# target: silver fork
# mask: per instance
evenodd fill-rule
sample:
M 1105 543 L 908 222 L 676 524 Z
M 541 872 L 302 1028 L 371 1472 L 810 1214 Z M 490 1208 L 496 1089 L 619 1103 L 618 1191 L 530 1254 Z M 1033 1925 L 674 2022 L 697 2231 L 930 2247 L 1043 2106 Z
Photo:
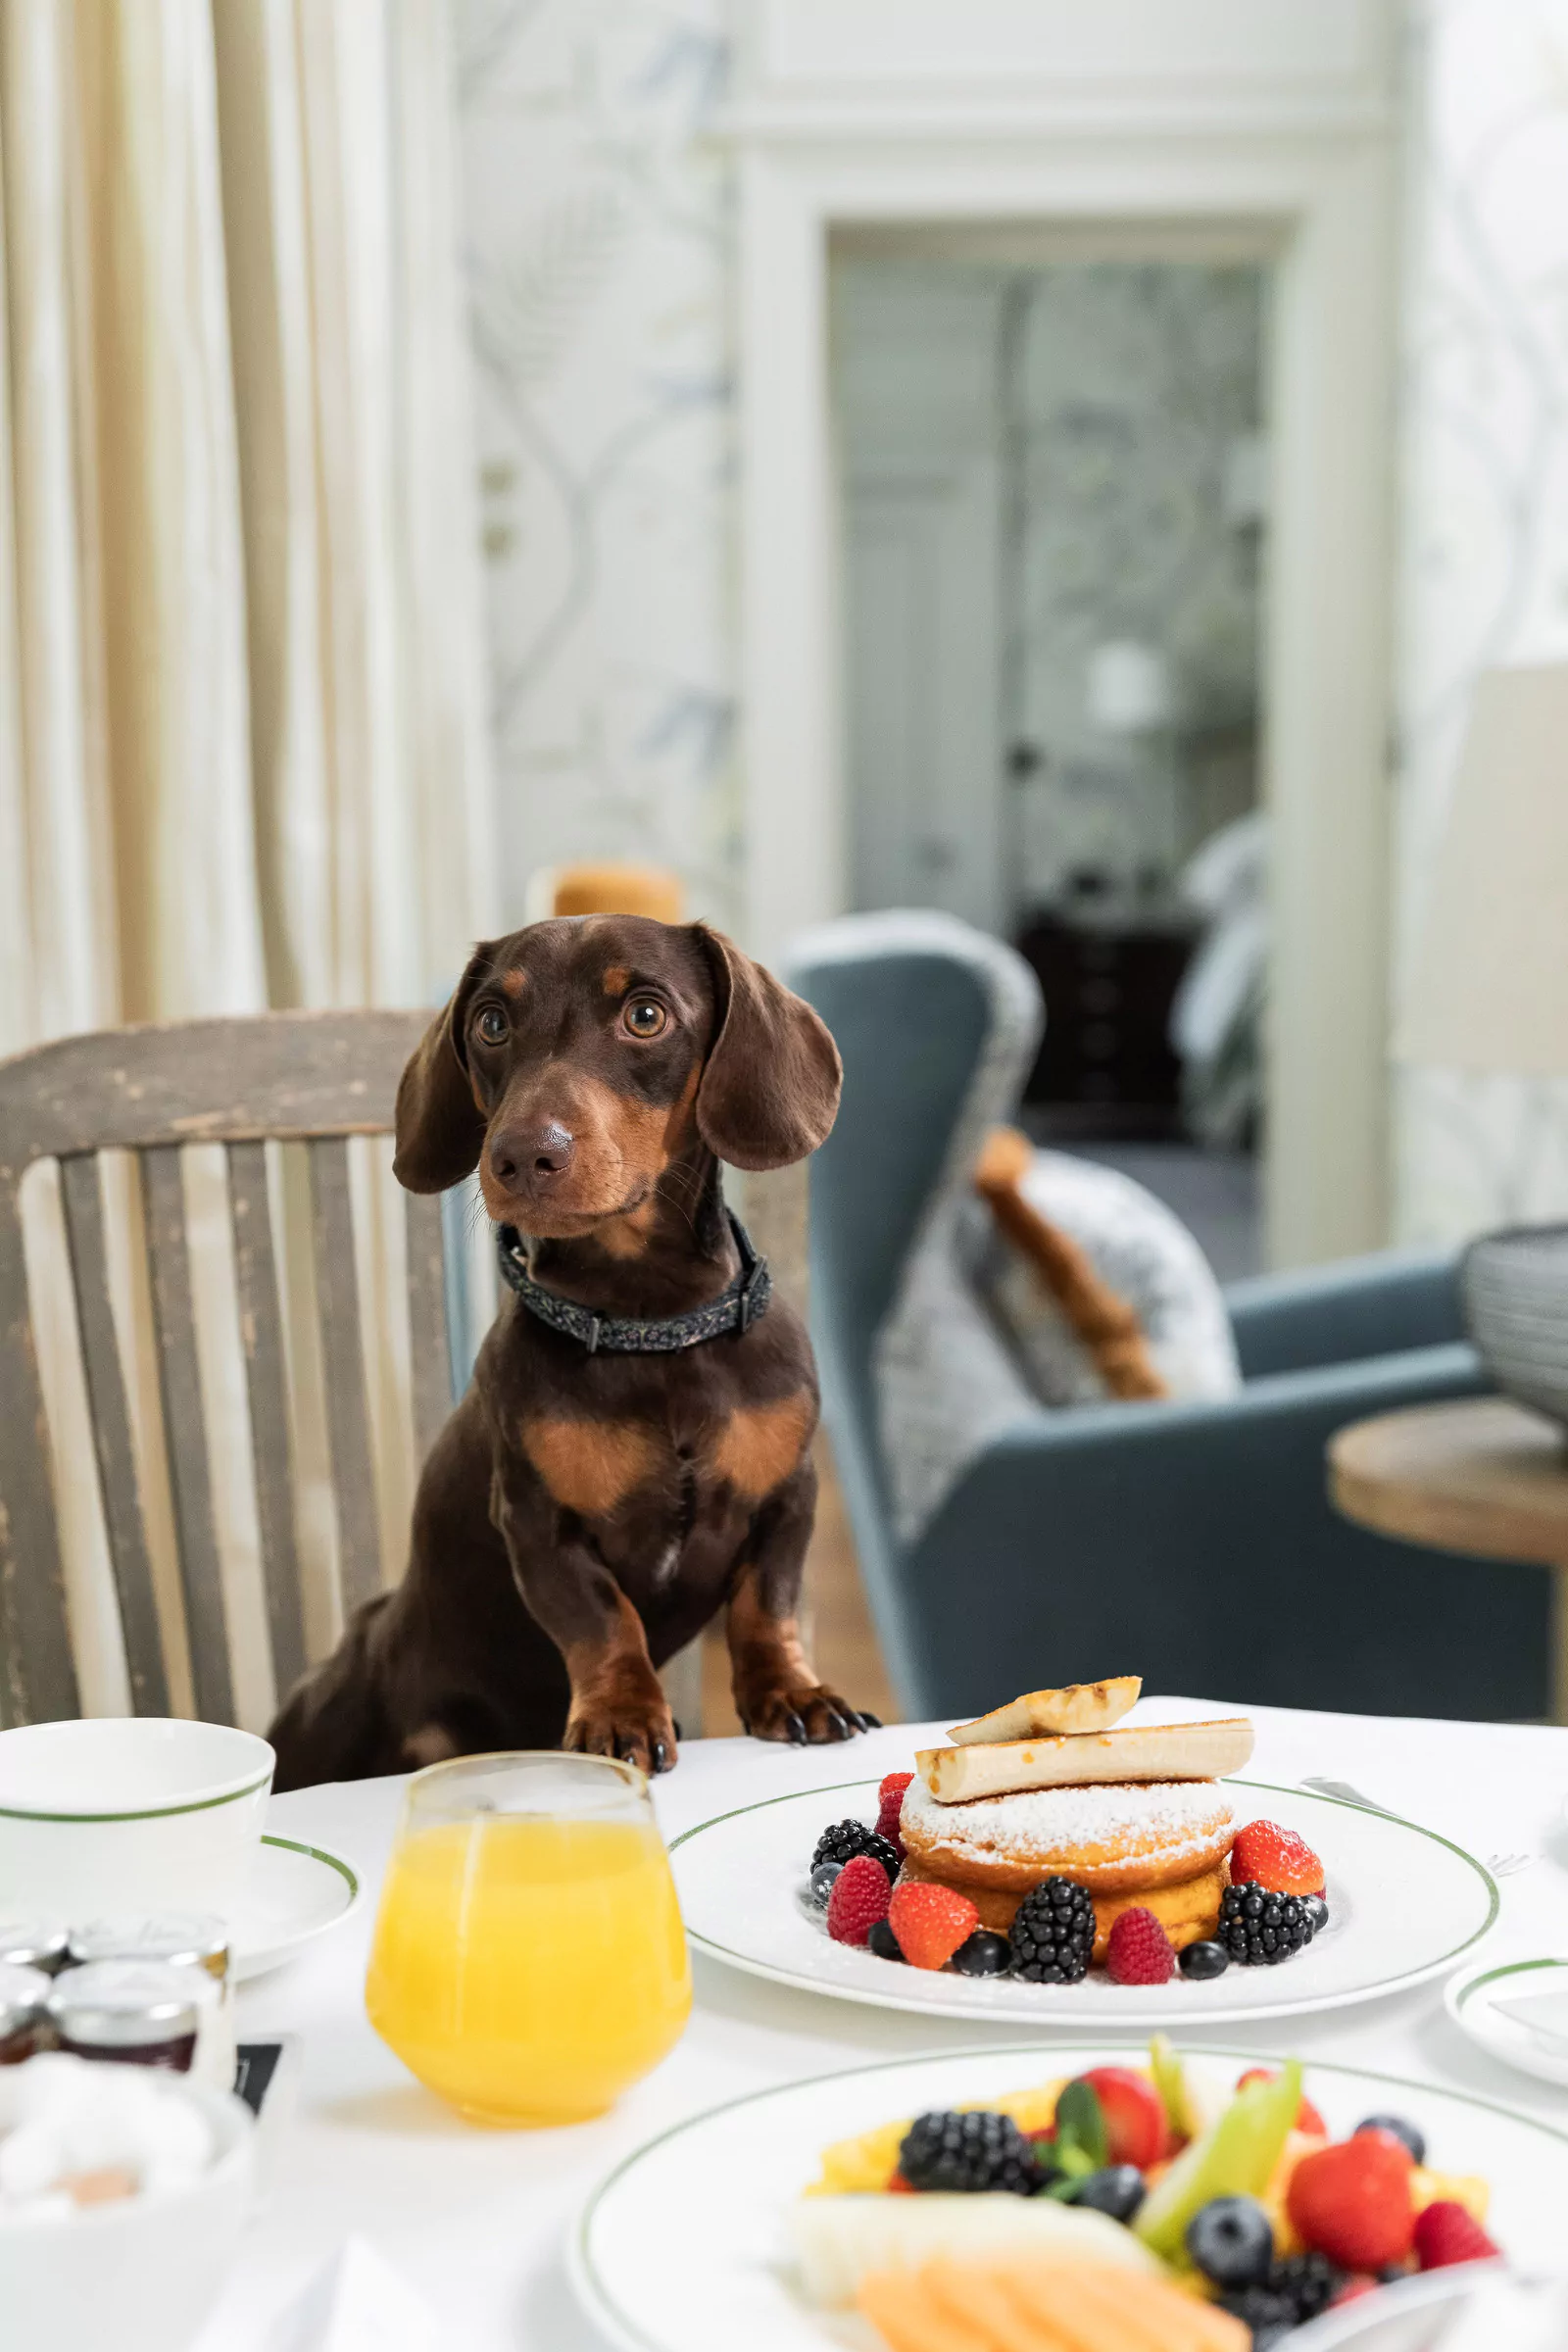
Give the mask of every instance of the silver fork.
M 1399 1818 L 1348 1783 L 1318 1776 L 1302 1776 L 1301 1786 L 1310 1790 L 1393 1818 Z M 1511 1875 L 1532 1865 L 1536 1857 L 1520 1853 L 1503 1853 L 1486 1856 L 1486 1867 L 1494 1879 Z

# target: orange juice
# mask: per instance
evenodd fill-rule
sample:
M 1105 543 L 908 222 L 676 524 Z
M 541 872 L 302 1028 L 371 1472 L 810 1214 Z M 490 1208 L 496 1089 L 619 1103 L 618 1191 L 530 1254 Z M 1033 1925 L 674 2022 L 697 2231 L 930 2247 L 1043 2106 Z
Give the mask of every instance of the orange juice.
M 692 2003 L 689 1960 L 664 1848 L 652 1821 L 481 1815 L 412 1831 L 395 1852 L 383 1893 L 367 1984 L 367 2005 L 372 2026 L 423 2083 L 472 2117 L 497 2122 L 565 2122 L 598 2114 L 667 2053 L 682 2032 Z

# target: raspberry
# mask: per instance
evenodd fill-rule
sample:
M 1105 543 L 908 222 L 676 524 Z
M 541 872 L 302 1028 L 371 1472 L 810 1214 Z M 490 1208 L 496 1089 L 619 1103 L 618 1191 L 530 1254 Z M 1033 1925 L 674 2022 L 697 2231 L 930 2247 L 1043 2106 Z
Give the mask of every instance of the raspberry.
M 829 1936 L 840 1942 L 864 1946 L 870 1928 L 888 1915 L 891 1887 L 887 1873 L 878 1861 L 864 1854 L 848 1860 L 835 1883 L 828 1903 L 826 1923 Z
M 911 1772 L 888 1774 L 881 1783 L 879 1792 L 879 1812 L 875 1833 L 890 1843 L 901 1861 L 905 1858 L 906 1850 L 901 1832 L 901 1818 L 904 1793 L 914 1778 Z
M 1455 2201 L 1438 2200 L 1428 2205 L 1416 2219 L 1414 2230 L 1414 2247 L 1421 2270 L 1426 2271 L 1473 2261 L 1497 2258 L 1499 2250 L 1466 2209 Z
M 1301 2157 L 1292 2174 L 1287 2194 L 1288 2215 L 1302 2243 L 1348 2271 L 1375 2272 L 1387 2264 L 1401 2262 L 1411 2250 L 1414 2223 L 1411 2196 L 1411 2165 L 1407 2152 L 1386 2133 L 1363 2133 Z
M 1121 1912 L 1111 1926 L 1106 1955 L 1106 1969 L 1114 1982 L 1124 1984 L 1156 1984 L 1168 1982 L 1175 1970 L 1175 1954 L 1162 1926 L 1150 1910 L 1140 1907 Z
M 1297 1834 L 1268 1821 L 1256 1821 L 1245 1826 L 1236 1838 L 1232 1851 L 1232 1881 L 1252 1883 L 1267 1891 L 1295 1895 L 1322 1894 L 1326 1876 L 1320 1859 Z
M 934 1971 L 943 1968 L 978 1925 L 979 1915 L 975 1903 L 953 1888 L 937 1885 L 916 1883 L 896 1886 L 888 1910 L 889 1923 L 906 1960 L 915 1967 Z

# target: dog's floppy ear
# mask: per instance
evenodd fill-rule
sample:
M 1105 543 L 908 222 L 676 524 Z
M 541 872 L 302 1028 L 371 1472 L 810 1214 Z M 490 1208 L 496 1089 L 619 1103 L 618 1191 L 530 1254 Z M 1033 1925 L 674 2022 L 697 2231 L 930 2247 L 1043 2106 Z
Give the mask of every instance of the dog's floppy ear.
M 450 1003 L 432 1023 L 402 1074 L 396 1099 L 394 1175 L 405 1188 L 419 1195 L 443 1192 L 476 1169 L 487 1123 L 473 1096 L 466 1059 L 466 1033 L 467 1007 L 478 976 L 489 956 L 483 945 L 475 951 Z
M 743 1170 L 761 1171 L 781 1167 L 806 1157 L 826 1139 L 836 1116 L 842 1085 L 842 1064 L 831 1034 L 814 1010 L 717 932 L 701 923 L 691 927 L 713 969 L 716 1027 L 695 1102 L 696 1121 L 703 1140 L 719 1158 Z

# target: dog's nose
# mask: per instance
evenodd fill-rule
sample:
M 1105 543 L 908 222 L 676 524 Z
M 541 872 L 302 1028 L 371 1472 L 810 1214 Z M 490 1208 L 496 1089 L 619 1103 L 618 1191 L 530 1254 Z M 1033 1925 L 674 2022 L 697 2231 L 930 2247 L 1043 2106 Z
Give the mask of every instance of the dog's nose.
M 570 1166 L 574 1148 L 574 1136 L 558 1122 L 550 1121 L 530 1131 L 509 1130 L 495 1137 L 491 1150 L 491 1167 L 499 1181 L 510 1186 L 521 1181 L 553 1178 L 562 1174 Z

